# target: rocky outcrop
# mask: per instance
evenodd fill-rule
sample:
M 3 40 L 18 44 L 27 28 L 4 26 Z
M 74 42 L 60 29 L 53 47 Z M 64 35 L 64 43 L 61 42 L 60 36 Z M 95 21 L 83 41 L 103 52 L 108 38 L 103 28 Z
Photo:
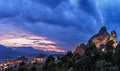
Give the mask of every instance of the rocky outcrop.
M 85 47 L 86 47 L 84 43 L 82 43 L 78 46 L 77 46 L 74 52 L 74 54 L 77 54 L 84 55 L 85 51 Z
M 116 47 L 117 43 L 117 35 L 115 31 L 112 31 L 111 34 L 108 33 L 106 27 L 105 26 L 101 28 L 99 32 L 90 39 L 89 42 L 95 43 L 97 48 L 99 48 L 101 44 L 102 45 L 106 45 L 107 42 L 111 40 L 115 41 L 114 42 L 114 45 L 112 46 Z
M 114 42 L 113 46 L 116 47 L 117 45 L 117 35 L 115 31 L 113 31 L 109 34 L 107 31 L 106 27 L 104 25 L 97 34 L 91 37 L 92 38 L 88 41 L 94 43 L 95 43 L 95 44 L 98 49 L 98 50 L 102 51 L 100 50 L 105 51 L 103 50 L 108 41 L 112 40 Z M 87 46 L 86 47 L 84 43 L 82 43 L 78 46 L 77 47 L 74 52 L 74 54 L 77 54 L 84 55 L 85 51 L 85 50 Z
M 113 46 L 116 47 L 117 45 L 117 35 L 115 31 L 112 31 L 110 37 L 110 41 L 111 39 L 114 43 Z

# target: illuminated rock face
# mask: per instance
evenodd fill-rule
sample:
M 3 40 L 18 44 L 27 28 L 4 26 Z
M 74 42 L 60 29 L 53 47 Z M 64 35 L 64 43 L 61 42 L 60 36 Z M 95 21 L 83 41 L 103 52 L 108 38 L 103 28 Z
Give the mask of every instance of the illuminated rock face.
M 110 40 L 113 40 L 114 44 L 113 46 L 116 47 L 117 45 L 117 35 L 115 31 L 112 31 L 110 36 Z
M 89 41 L 95 43 L 97 48 L 99 48 L 101 44 L 102 45 L 106 45 L 106 44 L 109 40 L 113 40 L 114 41 L 114 45 L 112 46 L 116 47 L 117 43 L 117 35 L 115 31 L 112 31 L 111 34 L 108 33 L 106 27 L 102 27 L 98 33 L 92 37 Z
M 113 40 L 114 44 L 113 45 L 115 48 L 117 45 L 117 35 L 115 31 L 112 31 L 111 34 L 108 33 L 106 27 L 102 27 L 98 33 L 96 35 L 92 36 L 90 40 L 88 41 L 94 43 L 95 43 L 96 47 L 99 48 L 102 46 L 106 45 L 107 42 L 111 40 Z M 85 45 L 83 42 L 81 45 L 80 43 L 79 47 L 78 45 L 74 52 L 74 54 L 77 54 L 84 55 L 86 46 Z M 104 51 L 104 50 L 103 49 L 103 51 Z
M 84 55 L 85 51 L 85 47 L 86 47 L 84 43 L 82 43 L 78 46 L 77 47 L 74 52 L 74 54 L 77 54 Z

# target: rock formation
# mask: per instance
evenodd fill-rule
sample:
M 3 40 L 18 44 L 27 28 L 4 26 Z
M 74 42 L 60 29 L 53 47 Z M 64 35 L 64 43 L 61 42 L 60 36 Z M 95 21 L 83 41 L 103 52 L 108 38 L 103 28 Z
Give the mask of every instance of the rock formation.
M 116 47 L 117 43 L 117 35 L 115 31 L 112 31 L 111 34 L 108 33 L 106 27 L 102 27 L 99 32 L 90 39 L 89 42 L 95 43 L 97 48 L 99 48 L 101 44 L 102 45 L 106 45 L 107 42 L 111 40 L 113 40 L 114 44 L 113 46 Z
M 110 36 L 110 40 L 113 40 L 114 44 L 113 45 L 115 48 L 117 45 L 117 35 L 115 31 L 112 31 Z
M 108 41 L 112 40 L 114 42 L 113 46 L 116 47 L 117 45 L 117 35 L 115 31 L 112 31 L 111 34 L 108 33 L 106 27 L 104 27 L 106 26 L 102 27 L 98 33 L 96 35 L 92 36 L 90 40 L 88 41 L 94 43 L 95 43 L 95 44 L 98 49 L 98 50 L 102 51 L 100 50 L 105 51 L 103 50 L 104 48 L 104 47 Z M 74 52 L 74 54 L 77 54 L 84 55 L 86 46 L 85 45 L 83 42 L 81 45 L 80 43 L 79 47 L 78 45 Z
M 85 47 L 86 47 L 84 43 L 82 43 L 78 46 L 77 47 L 74 52 L 74 54 L 77 54 L 84 55 L 85 51 Z

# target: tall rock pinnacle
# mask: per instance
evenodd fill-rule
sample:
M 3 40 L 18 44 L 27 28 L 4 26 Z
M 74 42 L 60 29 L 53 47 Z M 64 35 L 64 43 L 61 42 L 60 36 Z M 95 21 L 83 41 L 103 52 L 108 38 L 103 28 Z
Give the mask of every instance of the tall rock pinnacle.
M 92 37 L 89 41 L 95 43 L 97 48 L 99 48 L 101 44 L 102 45 L 106 45 L 106 44 L 109 40 L 113 40 L 114 41 L 114 45 L 112 46 L 116 47 L 117 43 L 117 35 L 115 31 L 112 31 L 111 34 L 108 33 L 106 27 L 104 25 L 97 34 Z
M 102 45 L 105 45 L 109 39 L 110 35 L 107 31 L 106 27 L 104 27 L 106 26 L 102 27 L 98 33 L 92 37 L 89 41 L 95 43 L 97 48 L 99 48 L 101 44 Z
M 117 45 L 117 35 L 115 31 L 113 31 L 109 34 L 107 31 L 106 27 L 104 26 L 103 26 L 98 33 L 94 35 L 90 38 L 89 42 L 95 43 L 95 44 L 97 48 L 101 48 L 101 47 L 106 45 L 108 42 L 108 41 L 112 40 L 114 42 L 113 46 L 116 47 Z M 74 54 L 77 54 L 84 55 L 86 47 L 87 46 L 83 43 L 82 43 L 78 46 L 77 46 L 74 52 Z M 103 49 L 103 48 L 102 47 L 102 49 Z
M 107 33 L 107 30 L 105 26 L 103 26 L 100 30 L 98 34 L 102 34 Z

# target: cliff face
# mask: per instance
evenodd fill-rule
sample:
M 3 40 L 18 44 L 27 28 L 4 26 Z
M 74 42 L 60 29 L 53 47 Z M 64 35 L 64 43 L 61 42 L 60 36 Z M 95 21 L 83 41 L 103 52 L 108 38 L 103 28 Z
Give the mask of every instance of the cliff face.
M 114 44 L 113 46 L 116 47 L 117 45 L 117 35 L 115 31 L 112 31 L 110 36 L 110 40 L 113 40 Z
M 98 33 L 90 38 L 89 42 L 95 43 L 96 47 L 99 48 L 104 45 L 106 45 L 107 42 L 111 40 L 114 42 L 113 46 L 116 47 L 117 45 L 117 35 L 115 31 L 112 31 L 111 34 L 108 33 L 106 27 L 102 27 Z M 76 53 L 82 55 L 84 55 L 86 46 L 85 45 L 83 42 L 81 45 L 80 43 L 79 47 L 78 45 L 74 52 L 75 55 Z
M 82 43 L 78 46 L 77 46 L 74 52 L 74 54 L 77 54 L 84 55 L 85 51 L 85 47 L 86 47 L 84 43 Z
M 117 43 L 117 35 L 115 31 L 112 31 L 111 34 L 108 33 L 106 27 L 102 27 L 98 33 L 92 37 L 89 41 L 95 43 L 97 48 L 99 48 L 101 44 L 102 45 L 106 45 L 106 44 L 109 40 L 113 40 L 114 44 L 113 46 L 116 47 Z

